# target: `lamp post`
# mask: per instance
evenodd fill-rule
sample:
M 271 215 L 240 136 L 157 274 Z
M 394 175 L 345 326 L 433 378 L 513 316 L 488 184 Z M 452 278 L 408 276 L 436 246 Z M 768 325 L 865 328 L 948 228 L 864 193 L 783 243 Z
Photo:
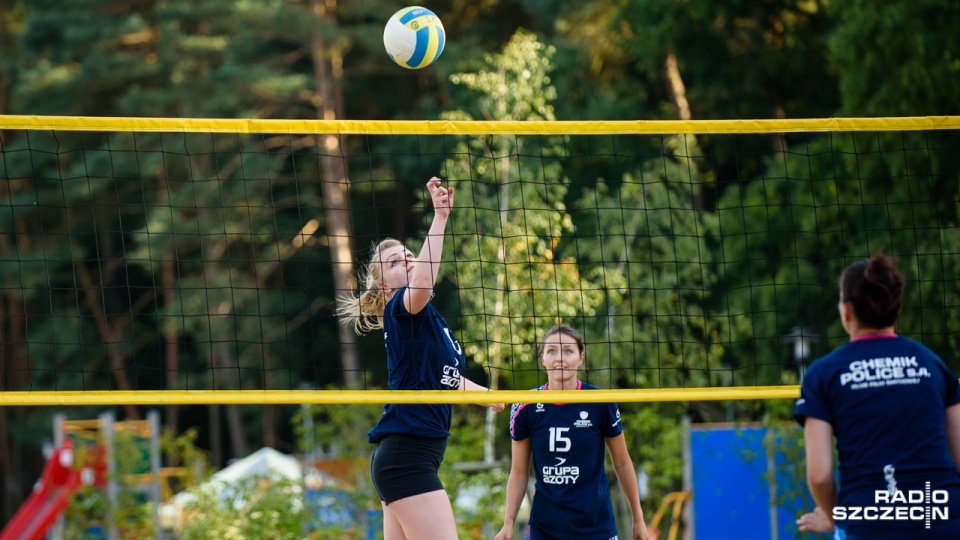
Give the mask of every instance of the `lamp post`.
M 794 326 L 791 330 L 784 338 L 791 340 L 793 345 L 793 356 L 798 368 L 800 383 L 802 384 L 805 371 L 805 364 L 812 351 L 813 345 L 819 337 L 816 333 L 804 326 Z

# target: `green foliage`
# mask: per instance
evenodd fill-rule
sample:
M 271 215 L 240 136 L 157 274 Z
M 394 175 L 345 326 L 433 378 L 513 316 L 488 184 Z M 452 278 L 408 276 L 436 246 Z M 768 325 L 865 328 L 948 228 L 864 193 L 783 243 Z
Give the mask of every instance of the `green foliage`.
M 203 469 L 192 479 L 197 482 L 204 480 L 209 464 L 209 453 L 197 446 L 197 439 L 199 432 L 197 428 L 192 427 L 178 435 L 170 429 L 164 429 L 160 437 L 161 450 L 170 466 L 180 466 L 197 469 Z
M 956 184 L 951 179 L 957 166 L 940 150 L 954 145 L 952 134 L 839 134 L 814 138 L 803 151 L 788 151 L 766 159 L 763 180 L 729 187 L 717 202 L 715 235 L 727 262 L 719 267 L 719 280 L 715 290 L 724 299 L 731 315 L 739 315 L 741 323 L 732 327 L 733 358 L 764 357 L 775 361 L 766 367 L 768 381 L 781 381 L 777 366 L 794 361 L 782 338 L 795 326 L 807 327 L 820 337 L 813 351 L 819 355 L 847 340 L 835 314 L 838 295 L 836 278 L 846 265 L 880 250 L 897 255 L 907 284 L 899 332 L 916 336 L 948 360 L 955 345 L 942 338 L 946 326 L 956 320 L 948 305 L 956 297 L 948 282 L 958 271 L 954 262 L 931 254 L 955 252 L 954 237 L 942 232 L 957 225 Z M 922 279 L 923 275 L 943 276 L 946 281 Z M 922 310 L 939 316 L 913 316 Z M 775 318 L 755 315 L 774 312 L 781 315 Z
M 840 103 L 835 91 L 837 77 L 827 61 L 825 41 L 831 27 L 826 8 L 830 2 L 819 0 L 789 0 L 785 2 L 754 2 L 738 0 L 719 2 L 664 2 L 657 0 L 633 0 L 621 3 L 622 9 L 609 10 L 606 37 L 615 40 L 617 54 L 630 54 L 637 70 L 653 80 L 651 86 L 666 87 L 670 84 L 663 69 L 663 59 L 669 53 L 675 53 L 694 119 L 736 118 L 811 117 L 829 116 Z M 671 98 L 660 91 L 651 96 L 660 100 L 646 103 L 646 117 L 676 117 L 676 108 L 663 103 Z M 575 35 L 577 26 L 570 26 L 571 34 Z M 597 2 L 601 5 L 615 2 Z
M 554 47 L 541 42 L 530 32 L 518 30 L 504 46 L 502 52 L 484 56 L 485 68 L 475 72 L 454 73 L 449 80 L 456 85 L 461 84 L 481 94 L 478 103 L 482 119 L 490 120 L 555 120 L 552 101 L 557 97 L 555 88 L 551 85 L 552 59 L 556 51 Z
M 335 478 L 342 482 L 353 506 L 361 511 L 380 508 L 380 502 L 369 475 L 370 459 L 374 446 L 367 442 L 367 433 L 376 424 L 383 412 L 382 405 L 318 405 L 304 406 L 293 416 L 292 423 L 300 451 L 308 463 L 328 463 L 336 465 Z M 361 515 L 356 531 L 350 533 L 364 538 L 359 531 L 361 525 L 365 523 Z M 326 528 L 315 530 L 314 534 L 334 534 Z M 366 523 L 366 527 L 376 529 L 378 525 Z
M 649 497 L 643 502 L 645 517 L 649 520 L 655 512 L 663 497 L 669 493 L 682 490 L 682 426 L 681 419 L 685 412 L 685 405 L 677 403 L 619 403 L 622 416 L 627 445 L 638 473 L 642 470 L 648 475 Z
M 514 385 L 536 386 L 537 380 L 523 372 L 537 373 L 537 363 L 529 345 L 558 320 L 570 320 L 593 308 L 602 298 L 585 287 L 574 258 L 561 259 L 555 255 L 556 242 L 574 228 L 564 202 L 569 182 L 557 159 L 563 152 L 562 140 L 550 137 L 533 147 L 524 147 L 525 140 L 506 136 L 476 137 L 454 149 L 454 153 L 467 159 L 450 159 L 442 167 L 451 178 L 472 178 L 470 189 L 457 191 L 459 210 L 452 215 L 454 250 L 451 278 L 457 283 L 462 325 L 461 340 L 469 357 L 493 370 L 492 387 L 497 385 L 498 368 L 509 366 Z M 550 83 L 552 49 L 538 42 L 535 36 L 523 31 L 516 33 L 500 54 L 486 57 L 488 68 L 474 73 L 457 73 L 450 78 L 456 84 L 462 84 L 479 94 L 479 108 L 486 118 L 497 120 L 552 119 L 555 93 Z M 470 118 L 465 111 L 454 111 L 445 118 Z M 475 287 L 482 287 L 483 295 L 475 294 Z
M 575 207 L 592 209 L 577 221 L 577 240 L 560 243 L 558 249 L 576 258 L 580 267 L 590 269 L 582 276 L 604 295 L 595 310 L 583 309 L 585 335 L 593 345 L 591 369 L 608 368 L 609 378 L 601 384 L 640 387 L 712 386 L 726 384 L 724 352 L 721 337 L 728 331 L 725 317 L 709 309 L 714 263 L 709 234 L 716 217 L 692 205 L 708 182 L 697 170 L 699 150 L 694 136 L 668 138 L 661 157 L 641 163 L 636 170 L 626 172 L 616 183 L 599 180 L 594 189 L 585 190 Z
M 184 525 L 178 537 L 183 540 L 224 540 L 254 538 L 273 540 L 282 540 L 302 538 L 332 538 L 328 536 L 304 534 L 309 517 L 303 508 L 302 487 L 296 483 L 263 477 L 250 477 L 242 480 L 233 486 L 226 498 L 217 488 L 197 491 L 197 498 L 186 506 Z M 334 532 L 343 535 L 343 530 Z
M 909 286 L 899 332 L 922 339 L 956 368 L 960 262 L 957 134 L 947 132 L 623 138 L 608 150 L 599 137 L 344 137 L 357 248 L 382 235 L 421 238 L 428 211 L 419 194 L 424 179 L 435 173 L 459 180 L 448 260 L 437 296 L 472 360 L 489 369 L 494 385 L 528 389 L 542 382 L 533 351 L 541 333 L 559 319 L 578 325 L 589 341 L 587 377 L 601 386 L 660 387 L 798 383 L 786 335 L 796 326 L 814 329 L 817 355 L 846 339 L 835 318 L 836 275 L 845 264 L 882 248 L 898 256 Z M 397 7 L 383 0 L 343 1 L 319 16 L 310 1 L 22 1 L 0 5 L 0 113 L 146 117 L 315 118 L 320 107 L 313 54 L 329 59 L 334 93 L 344 97 L 342 116 L 353 119 L 674 119 L 678 110 L 664 59 L 674 54 L 694 119 L 960 114 L 955 82 L 960 71 L 960 12 L 950 0 L 788 0 L 784 2 L 619 0 L 447 2 L 438 9 L 451 39 L 440 63 L 416 73 L 395 68 L 382 51 L 382 22 Z M 0 135 L 0 263 L 4 389 L 116 389 L 126 369 L 137 388 L 273 388 L 336 383 L 337 340 L 316 138 L 173 134 L 7 133 Z M 642 441 L 666 441 L 663 449 L 643 443 L 636 454 L 659 491 L 676 488 L 679 405 L 638 405 L 628 432 Z M 379 411 L 333 406 L 315 411 L 315 440 L 328 439 L 324 453 L 366 456 L 364 435 Z M 49 422 L 43 410 L 10 413 L 8 437 L 23 449 L 36 447 Z M 362 343 L 364 368 L 377 370 L 370 385 L 383 384 L 382 345 L 374 335 Z M 479 453 L 480 413 L 464 407 L 464 436 Z M 777 406 L 761 403 L 731 407 L 738 417 L 759 420 Z M 163 379 L 169 345 L 176 349 L 180 375 L 175 383 Z M 689 406 L 706 421 L 724 416 L 720 407 Z M 451 446 L 456 459 L 481 459 Z M 194 460 L 182 440 L 183 464 Z M 468 480 L 450 477 L 452 488 Z
M 764 403 L 766 413 L 763 422 L 767 430 L 763 442 L 763 447 L 774 460 L 774 469 L 767 472 L 767 480 L 773 492 L 773 504 L 798 508 L 796 519 L 816 506 L 807 488 L 806 473 L 806 460 L 803 429 L 799 427 L 793 418 L 793 403 L 789 401 L 769 401 Z M 806 533 L 806 537 L 813 537 L 813 533 Z M 787 527 L 797 527 L 792 522 Z
M 502 524 L 506 485 L 509 466 L 496 463 L 483 463 L 485 438 L 486 409 L 478 406 L 455 407 L 453 423 L 444 462 L 440 470 L 440 477 L 453 505 L 460 538 L 489 538 L 494 536 Z M 506 433 L 508 418 L 506 412 L 496 416 L 496 431 L 500 434 Z M 464 471 L 462 465 L 475 464 L 476 470 Z M 506 450 L 509 456 L 509 445 Z
M 65 536 L 72 538 L 83 538 L 90 526 L 106 526 L 108 516 L 108 503 L 102 491 L 86 485 L 82 490 L 74 495 L 64 514 L 65 524 Z
M 82 540 L 90 537 L 92 530 L 114 527 L 128 537 L 144 538 L 154 536 L 157 525 L 155 518 L 156 509 L 144 489 L 145 484 L 140 481 L 151 472 L 149 441 L 133 430 L 119 429 L 114 434 L 112 447 L 113 471 L 109 473 L 108 481 L 113 483 L 116 488 L 116 498 L 114 502 L 110 501 L 106 488 L 88 485 L 72 495 L 64 514 L 64 539 L 69 540 Z M 95 454 L 101 451 L 96 445 L 104 444 L 101 440 L 91 439 L 83 433 L 73 435 L 75 464 L 93 465 Z
M 840 112 L 852 116 L 898 116 L 957 115 L 960 111 L 960 98 L 950 90 L 951 83 L 960 75 L 960 38 L 955 31 L 960 21 L 960 13 L 955 6 L 939 0 L 898 0 L 878 3 L 864 0 L 830 1 L 828 13 L 836 25 L 828 39 L 830 58 L 839 76 L 839 89 L 843 105 Z
M 367 432 L 373 427 L 383 414 L 382 405 L 353 404 L 355 405 L 313 405 L 302 407 L 293 417 L 291 421 L 300 444 L 300 451 L 306 454 L 320 455 L 332 457 L 367 457 L 372 450 L 367 440 Z

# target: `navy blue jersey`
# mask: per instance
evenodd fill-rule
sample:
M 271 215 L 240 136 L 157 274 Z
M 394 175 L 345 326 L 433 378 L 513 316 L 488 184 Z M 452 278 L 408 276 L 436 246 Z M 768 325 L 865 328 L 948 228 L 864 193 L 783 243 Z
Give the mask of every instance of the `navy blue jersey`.
M 537 403 L 533 404 L 514 404 L 511 411 L 510 428 L 511 438 L 518 441 L 530 438 L 536 481 L 530 520 L 531 528 L 542 531 L 553 538 L 585 540 L 608 539 L 618 536 L 604 464 L 606 448 L 604 438 L 615 437 L 623 432 L 618 406 L 614 403 L 557 404 Z M 600 390 L 596 387 L 578 381 L 577 390 Z M 536 390 L 547 390 L 546 384 Z
M 960 509 L 960 476 L 950 455 L 945 432 L 945 408 L 958 403 L 958 380 L 938 356 L 920 343 L 905 337 L 883 334 L 848 342 L 814 363 L 806 373 L 795 409 L 795 418 L 802 425 L 809 416 L 832 424 L 839 458 L 839 489 L 838 507 L 869 507 L 885 505 L 887 491 L 891 492 L 890 503 L 897 502 L 896 494 L 922 493 L 927 489 L 948 491 L 950 502 L 949 517 L 955 519 Z M 850 533 L 890 532 L 891 528 L 917 526 L 917 521 L 852 519 L 837 522 Z
M 453 390 L 460 388 L 461 370 L 464 364 L 463 350 L 439 312 L 429 302 L 418 315 L 409 313 L 404 306 L 402 299 L 407 290 L 406 286 L 397 292 L 386 305 L 382 320 L 386 347 L 390 390 Z M 384 408 L 384 413 L 376 425 L 368 434 L 368 441 L 374 444 L 385 436 L 392 434 L 402 434 L 430 438 L 448 438 L 451 421 L 451 404 L 386 404 Z

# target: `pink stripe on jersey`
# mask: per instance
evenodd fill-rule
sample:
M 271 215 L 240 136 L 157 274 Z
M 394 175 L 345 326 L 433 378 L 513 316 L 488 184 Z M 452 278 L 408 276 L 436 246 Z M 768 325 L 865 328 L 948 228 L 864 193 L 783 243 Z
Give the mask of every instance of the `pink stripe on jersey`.
M 522 403 L 512 412 L 510 420 L 510 429 L 511 439 L 514 435 L 514 425 L 515 419 L 519 414 L 522 409 L 531 403 Z M 582 390 L 582 381 L 577 380 L 577 386 L 576 390 Z M 549 383 L 547 383 L 537 390 L 549 390 Z M 555 405 L 565 405 L 562 403 L 555 403 Z
M 582 381 L 578 380 L 577 381 L 577 386 L 576 390 L 582 390 Z M 549 382 L 542 387 L 543 390 L 549 390 Z
M 515 434 L 515 422 L 516 418 L 519 414 L 522 409 L 531 403 L 522 403 L 513 411 L 510 420 L 510 430 L 511 440 Z
M 853 342 L 862 341 L 873 339 L 886 339 L 895 338 L 899 336 L 895 333 L 875 333 L 873 334 L 868 334 L 854 338 L 849 341 Z

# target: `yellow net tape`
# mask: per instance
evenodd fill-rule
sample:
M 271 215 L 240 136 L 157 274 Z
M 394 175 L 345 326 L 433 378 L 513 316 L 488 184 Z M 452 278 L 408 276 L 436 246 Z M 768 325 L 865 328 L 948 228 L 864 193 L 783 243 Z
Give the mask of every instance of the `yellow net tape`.
M 651 121 L 396 121 L 346 120 L 293 120 L 85 117 L 13 115 L 0 115 L 0 129 L 32 130 L 143 132 L 249 133 L 292 134 L 355 134 L 378 135 L 410 134 L 429 135 L 597 135 L 818 132 L 838 131 L 906 131 L 960 129 L 960 117 L 950 116 L 868 118 Z
M 0 406 L 67 406 L 96 405 L 100 406 L 137 404 L 150 405 L 235 404 L 380 404 L 384 403 L 407 404 L 428 404 L 445 403 L 458 404 L 543 402 L 566 403 L 627 402 L 672 402 L 761 399 L 796 399 L 799 395 L 799 387 L 794 385 L 714 388 L 605 390 L 592 392 L 572 391 L 473 391 L 469 392 L 439 391 L 341 390 L 311 391 L 307 390 L 191 391 L 76 391 L 0 392 Z
M 84 117 L 19 115 L 0 115 L 0 130 L 47 130 L 105 132 L 264 133 L 277 134 L 450 135 L 588 135 L 750 133 L 876 131 L 910 131 L 960 129 L 960 116 L 857 118 L 655 121 L 410 121 L 298 120 Z M 392 403 L 422 404 L 439 403 L 466 404 L 492 402 L 512 403 L 548 401 L 574 403 L 738 400 L 751 399 L 795 399 L 800 394 L 797 386 L 755 386 L 718 388 L 607 390 L 596 392 L 495 391 L 491 392 L 394 391 L 379 390 L 297 391 L 120 391 L 0 392 L 0 406 L 57 406 L 149 404 L 153 405 L 228 404 L 335 404 Z

